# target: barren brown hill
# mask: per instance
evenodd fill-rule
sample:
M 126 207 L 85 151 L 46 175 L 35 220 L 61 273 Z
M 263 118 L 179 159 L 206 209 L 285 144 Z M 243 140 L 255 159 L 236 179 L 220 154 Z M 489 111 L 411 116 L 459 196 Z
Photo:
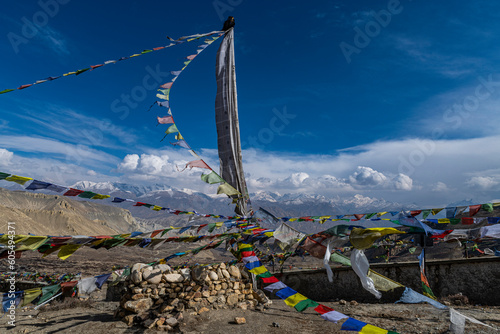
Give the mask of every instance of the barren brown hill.
M 18 191 L 9 191 L 0 187 L 0 233 L 7 233 L 7 222 L 15 222 L 15 234 L 26 234 L 30 233 L 38 235 L 96 235 L 124 233 L 139 230 L 137 223 L 128 210 L 100 204 L 95 201 L 79 201 L 64 196 Z

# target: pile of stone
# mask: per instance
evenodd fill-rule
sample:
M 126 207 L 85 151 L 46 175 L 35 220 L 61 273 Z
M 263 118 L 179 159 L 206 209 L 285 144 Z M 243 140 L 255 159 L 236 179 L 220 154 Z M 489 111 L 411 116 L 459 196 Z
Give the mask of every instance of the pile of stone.
M 183 313 L 186 312 L 192 315 L 197 315 L 210 310 L 233 308 L 264 310 L 271 302 L 262 291 L 253 289 L 249 274 L 246 270 L 233 265 L 227 267 L 224 263 L 208 266 L 199 266 L 177 270 L 173 270 L 166 264 L 151 266 L 141 263 L 136 263 L 131 270 L 131 275 L 127 278 L 125 293 L 121 299 L 116 315 L 130 326 L 136 325 L 168 331 L 175 331 L 184 317 Z

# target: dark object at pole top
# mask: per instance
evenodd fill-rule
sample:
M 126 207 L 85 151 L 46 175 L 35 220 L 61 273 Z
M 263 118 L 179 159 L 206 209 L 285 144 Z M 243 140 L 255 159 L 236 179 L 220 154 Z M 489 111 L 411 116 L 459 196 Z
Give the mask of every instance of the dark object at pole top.
M 222 31 L 226 31 L 235 26 L 235 21 L 233 16 L 229 16 L 227 20 L 225 21 L 223 26 Z

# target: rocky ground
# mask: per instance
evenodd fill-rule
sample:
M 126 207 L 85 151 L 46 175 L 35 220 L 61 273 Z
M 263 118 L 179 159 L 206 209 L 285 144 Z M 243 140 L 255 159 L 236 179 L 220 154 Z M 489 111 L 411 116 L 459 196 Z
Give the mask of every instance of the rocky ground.
M 181 333 L 263 333 L 349 333 L 340 329 L 342 323 L 336 324 L 323 320 L 312 308 L 300 313 L 289 307 L 282 300 L 274 300 L 271 306 L 263 311 L 237 309 L 213 310 L 198 315 L 184 314 L 184 322 L 180 327 Z M 156 331 L 128 326 L 113 316 L 119 302 L 107 302 L 103 300 L 90 301 L 56 302 L 39 310 L 18 310 L 16 317 L 16 327 L 7 326 L 5 315 L 0 322 L 0 332 L 7 333 L 111 333 L 156 333 Z M 345 305 L 340 305 L 338 301 L 324 304 L 352 317 L 367 323 L 400 333 L 449 333 L 449 315 L 447 311 L 438 310 L 427 304 L 408 305 L 392 304 L 358 304 L 349 302 Z M 457 307 L 458 311 L 500 329 L 500 307 L 461 306 Z M 464 333 L 499 333 L 495 330 L 467 322 Z M 235 317 L 245 317 L 246 324 L 235 324 Z

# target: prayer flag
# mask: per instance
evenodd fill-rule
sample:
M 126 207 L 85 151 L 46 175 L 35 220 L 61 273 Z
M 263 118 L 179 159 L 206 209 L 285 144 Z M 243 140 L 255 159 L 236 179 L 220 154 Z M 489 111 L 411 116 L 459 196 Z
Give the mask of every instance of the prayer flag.
M 32 180 L 33 180 L 32 178 L 19 176 L 16 175 L 13 175 L 6 177 L 5 180 L 8 181 L 14 182 L 20 184 L 20 185 L 24 185 L 27 181 Z
M 64 260 L 66 259 L 74 253 L 81 245 L 79 244 L 68 244 L 70 245 L 65 245 L 60 248 L 57 256 L 62 260 Z
M 24 189 L 31 190 L 45 189 L 48 188 L 51 184 L 49 183 L 36 180 L 33 180 L 29 186 Z
M 92 199 L 103 199 L 110 198 L 110 195 L 94 194 L 96 195 L 91 198 Z
M 192 168 L 195 167 L 207 169 L 211 170 L 211 168 L 202 160 L 196 160 L 194 161 L 189 162 L 186 164 L 186 168 L 188 167 Z
M 45 286 L 47 287 L 42 287 L 42 295 L 40 299 L 39 300 L 37 305 L 43 304 L 43 303 L 51 298 L 56 295 L 59 291 L 61 287 L 60 284 L 55 284 L 57 285 Z
M 469 206 L 469 216 L 471 217 L 475 215 L 481 209 L 481 205 L 480 204 L 478 205 L 473 205 Z
M 398 230 L 394 228 L 365 228 L 367 229 L 359 228 L 353 228 L 350 235 L 349 239 L 351 243 L 355 248 L 360 249 L 365 249 L 371 247 L 375 241 L 383 236 L 390 234 L 404 234 L 405 232 Z
M 283 282 L 279 281 L 274 283 L 273 283 L 263 288 L 263 289 L 268 291 L 272 293 L 275 290 L 279 290 L 283 289 L 287 287 Z
M 209 174 L 202 174 L 201 177 L 202 181 L 206 182 L 207 183 L 212 184 L 224 182 L 224 181 L 216 172 L 212 170 Z
M 179 132 L 176 125 L 174 124 L 170 126 L 165 132 L 166 135 L 173 133 Z
M 248 271 L 256 275 L 258 275 L 268 271 L 264 266 L 261 266 L 254 268 Z
M 22 302 L 20 306 L 21 307 L 25 306 L 29 304 L 34 300 L 42 293 L 42 289 L 40 288 L 32 288 L 34 289 L 29 289 L 24 291 L 24 296 Z
M 101 288 L 105 281 L 106 282 L 111 275 L 110 273 L 106 274 L 103 274 L 95 277 L 96 279 L 96 284 L 99 289 L 101 289 Z
M 69 188 L 70 189 L 63 194 L 65 196 L 76 196 L 84 192 L 85 191 L 77 189 Z
M 18 306 L 21 301 L 21 299 L 23 291 L 18 291 L 16 292 L 12 292 L 4 293 L 2 303 L 4 312 L 8 312 L 8 309 L 12 306 L 10 305 L 14 305 L 14 308 Z
M 386 330 L 360 321 L 350 317 L 342 324 L 341 330 L 354 331 L 364 334 L 386 334 L 397 333 L 395 332 Z
M 174 146 L 179 146 L 187 149 L 191 149 L 191 148 L 185 140 L 179 140 L 176 142 L 170 143 Z
M 174 122 L 173 117 L 171 116 L 168 116 L 164 117 L 157 117 L 157 120 L 159 124 L 173 124 Z
M 79 194 L 78 193 L 78 197 L 85 198 L 89 199 L 95 196 L 96 195 L 97 195 L 96 193 L 89 191 L 85 191 L 83 192 Z
M 424 295 L 435 300 L 436 300 L 436 298 L 431 289 L 425 273 L 425 261 L 424 263 L 425 255 L 424 250 L 423 248 L 421 253 L 418 257 L 419 261 L 420 273 L 421 278 L 422 290 Z
M 217 192 L 217 194 L 221 194 L 223 193 L 227 195 L 228 196 L 235 196 L 240 194 L 236 189 L 227 183 L 223 183 L 218 187 Z
M 322 314 L 321 313 L 321 317 L 326 320 L 331 322 L 336 323 L 341 320 L 347 318 L 348 318 L 348 316 L 337 311 L 333 310 Z M 317 309 L 316 307 L 315 310 Z
M 310 307 L 316 307 L 320 305 L 316 302 L 312 300 L 307 298 L 307 299 L 299 301 L 294 307 L 298 312 L 301 312 Z
M 66 190 L 68 188 L 64 187 L 58 185 L 52 184 L 48 186 L 47 189 L 53 191 L 58 192 L 62 192 Z
M 444 305 L 430 298 L 416 292 L 410 288 L 406 287 L 401 297 L 396 303 L 402 302 L 403 303 L 419 303 L 426 302 L 439 309 L 447 309 L 447 306 Z

